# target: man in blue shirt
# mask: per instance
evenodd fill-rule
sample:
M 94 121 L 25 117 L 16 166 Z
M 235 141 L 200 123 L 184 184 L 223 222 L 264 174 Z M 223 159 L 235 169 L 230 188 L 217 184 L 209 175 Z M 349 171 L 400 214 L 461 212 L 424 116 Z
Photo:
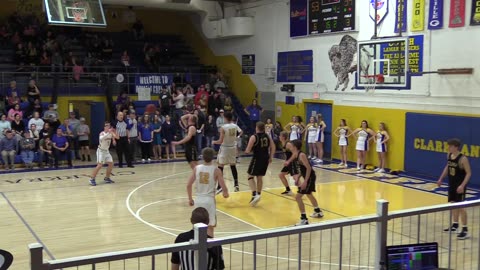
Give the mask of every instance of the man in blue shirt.
M 69 168 L 73 167 L 71 153 L 70 153 L 68 140 L 66 136 L 64 136 L 62 129 L 59 127 L 56 132 L 52 139 L 54 151 L 54 156 L 55 168 L 59 169 L 58 168 L 58 161 L 60 157 L 60 155 L 62 155 L 66 156 L 68 163 Z
M 255 99 L 253 99 L 252 104 L 246 107 L 244 111 L 249 116 L 251 123 L 251 130 L 252 134 L 255 133 L 256 127 L 256 123 L 261 120 L 260 119 L 261 113 L 263 112 L 263 108 L 257 104 L 257 100 Z
M 5 165 L 5 169 L 8 170 L 14 170 L 15 168 L 15 158 L 17 151 L 17 141 L 15 137 L 13 132 L 11 130 L 7 130 L 5 133 L 5 137 L 0 140 L 0 150 L 3 161 Z

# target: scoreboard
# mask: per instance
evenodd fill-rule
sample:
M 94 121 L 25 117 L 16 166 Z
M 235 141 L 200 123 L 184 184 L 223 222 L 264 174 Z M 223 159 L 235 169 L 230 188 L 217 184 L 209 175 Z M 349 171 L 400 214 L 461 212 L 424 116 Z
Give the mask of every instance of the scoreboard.
M 355 0 L 309 0 L 308 14 L 309 22 L 309 29 L 308 33 L 311 35 L 348 31 L 355 30 Z

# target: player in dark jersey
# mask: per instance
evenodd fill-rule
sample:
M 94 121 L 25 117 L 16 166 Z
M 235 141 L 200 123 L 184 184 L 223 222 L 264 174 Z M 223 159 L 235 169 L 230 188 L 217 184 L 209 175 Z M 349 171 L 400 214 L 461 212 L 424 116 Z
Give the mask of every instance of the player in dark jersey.
M 297 160 L 300 171 L 300 175 L 305 180 L 300 184 L 299 182 L 299 191 L 296 195 L 296 199 L 299 209 L 301 213 L 301 218 L 299 223 L 297 223 L 297 226 L 305 225 L 309 225 L 308 219 L 306 215 L 305 208 L 303 201 L 303 196 L 306 195 L 309 200 L 314 207 L 314 213 L 309 216 L 315 218 L 322 218 L 324 215 L 319 207 L 315 196 L 311 193 L 316 192 L 316 175 L 305 153 L 301 152 L 302 144 L 302 140 L 293 140 L 289 145 L 293 156 Z
M 181 140 L 172 142 L 173 146 L 184 144 L 185 146 L 185 153 L 186 159 L 192 170 L 198 165 L 198 158 L 196 141 L 197 127 L 196 129 L 197 115 L 189 114 L 182 116 L 181 120 L 187 127 L 187 133 L 185 137 Z
M 250 138 L 247 146 L 245 152 L 247 155 L 253 151 L 253 155 L 247 172 L 249 185 L 252 191 L 252 198 L 250 202 L 250 206 L 254 206 L 259 202 L 261 198 L 261 193 L 263 186 L 263 176 L 265 176 L 269 163 L 271 163 L 273 156 L 275 152 L 275 145 L 273 141 L 270 136 L 265 133 L 265 124 L 262 122 L 256 122 L 256 134 L 252 135 Z
M 448 175 L 449 188 L 448 191 L 448 201 L 451 203 L 456 203 L 465 201 L 467 185 L 471 177 L 471 168 L 468 159 L 460 152 L 461 142 L 459 139 L 448 139 L 449 152 L 447 158 L 447 163 L 437 183 L 439 187 L 441 186 L 444 178 Z M 443 231 L 457 234 L 458 232 L 457 239 L 462 240 L 469 238 L 467 223 L 467 214 L 465 209 L 456 209 L 452 210 L 453 218 L 453 224 L 448 228 Z M 462 227 L 459 231 L 459 217 L 462 222 Z
M 294 195 L 290 188 L 288 181 L 286 177 L 289 173 L 293 177 L 298 177 L 299 171 L 298 164 L 295 157 L 294 158 L 290 149 L 289 133 L 286 131 L 282 131 L 279 136 L 281 144 L 285 157 L 285 161 L 284 166 L 280 172 L 279 177 L 286 190 L 280 194 L 285 195 Z

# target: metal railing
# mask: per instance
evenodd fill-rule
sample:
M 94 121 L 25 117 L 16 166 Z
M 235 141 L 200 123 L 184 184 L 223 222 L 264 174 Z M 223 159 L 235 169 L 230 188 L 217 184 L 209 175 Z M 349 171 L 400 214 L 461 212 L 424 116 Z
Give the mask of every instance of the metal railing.
M 388 202 L 380 199 L 377 203 L 377 213 L 372 215 L 334 220 L 306 226 L 283 228 L 214 239 L 207 239 L 207 227 L 201 223 L 194 226 L 195 238 L 189 243 L 185 243 L 72 258 L 44 262 L 43 247 L 39 244 L 30 244 L 31 270 L 76 269 L 170 269 L 169 253 L 188 250 L 195 251 L 196 269 L 207 269 L 208 248 L 223 246 L 226 269 L 383 269 L 386 256 L 386 245 L 393 245 L 429 242 L 438 242 L 440 269 L 480 269 L 480 233 L 478 221 L 480 214 L 480 200 L 453 204 L 448 204 L 398 211 L 388 212 Z M 470 231 L 471 237 L 465 241 L 454 240 L 455 235 L 442 232 L 452 221 L 452 210 L 466 208 L 472 220 Z

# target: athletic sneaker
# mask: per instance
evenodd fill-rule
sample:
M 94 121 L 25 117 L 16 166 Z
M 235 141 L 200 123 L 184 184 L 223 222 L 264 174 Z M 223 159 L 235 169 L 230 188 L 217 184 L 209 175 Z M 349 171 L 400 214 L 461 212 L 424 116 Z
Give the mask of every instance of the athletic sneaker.
M 116 183 L 114 181 L 109 178 L 106 178 L 104 179 L 105 183 L 109 184 Z
M 382 168 L 377 168 L 372 172 L 379 172 L 381 169 Z
M 357 171 L 361 171 L 362 170 L 361 167 L 357 166 Z
M 309 225 L 308 219 L 300 219 L 300 221 L 294 226 L 300 226 Z
M 150 163 L 151 161 L 150 157 L 149 159 L 148 157 L 147 162 Z
M 234 192 L 239 192 L 240 191 L 239 186 L 235 186 L 234 188 Z
M 261 196 L 260 195 L 257 195 L 253 196 L 250 202 L 251 207 L 252 206 L 256 206 L 260 200 L 261 198 Z
M 281 193 L 281 195 L 285 195 L 289 196 L 293 195 L 293 192 L 290 190 L 285 190 L 285 191 Z
M 144 163 L 147 161 L 144 159 L 142 159 L 141 162 Z
M 344 166 L 344 168 L 348 168 L 348 164 L 345 163 Z
M 216 190 L 216 195 L 220 194 L 221 192 L 222 194 L 223 189 L 219 186 Z
M 341 167 L 343 167 L 345 165 L 342 161 L 339 165 Z
M 463 228 L 457 236 L 457 239 L 460 240 L 464 240 L 469 238 L 469 235 L 467 230 L 464 229 Z
M 387 172 L 383 169 L 381 169 L 377 172 L 380 173 L 384 173 Z
M 458 226 L 453 226 L 452 224 L 452 226 L 443 230 L 443 231 L 449 233 L 447 232 L 452 233 L 457 233 L 458 229 Z
M 92 180 L 89 180 L 91 186 L 96 186 L 97 185 L 95 179 L 90 179 Z
M 240 163 L 240 158 L 238 156 L 236 159 L 236 163 Z
M 315 218 L 322 218 L 324 215 L 322 211 L 318 212 L 315 212 L 310 215 L 310 217 Z
M 312 158 L 312 156 L 309 155 L 308 158 L 310 161 Z

